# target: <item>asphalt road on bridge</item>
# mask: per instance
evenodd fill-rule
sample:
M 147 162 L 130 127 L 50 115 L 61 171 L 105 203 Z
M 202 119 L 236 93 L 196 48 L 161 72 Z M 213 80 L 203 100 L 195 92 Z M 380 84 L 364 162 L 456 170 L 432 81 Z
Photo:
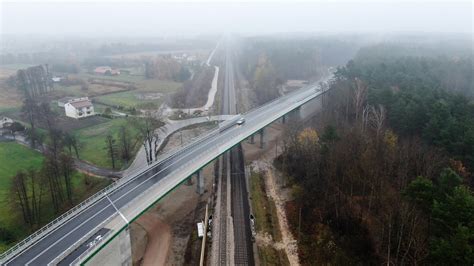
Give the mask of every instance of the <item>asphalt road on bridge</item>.
M 39 239 L 27 244 L 22 250 L 1 263 L 5 265 L 45 265 L 52 262 L 89 233 L 102 229 L 99 225 L 110 217 L 117 215 L 116 208 L 121 209 L 152 187 L 164 179 L 183 178 L 172 173 L 182 166 L 199 169 L 199 166 L 188 163 L 196 158 L 202 157 L 213 151 L 218 155 L 223 153 L 216 145 L 217 142 L 221 146 L 243 140 L 246 135 L 253 133 L 277 119 L 283 114 L 316 97 L 323 93 L 317 90 L 317 84 L 299 90 L 268 103 L 243 115 L 246 122 L 241 125 L 237 125 L 235 120 L 224 122 L 220 130 L 214 130 L 203 138 L 188 145 L 178 152 L 146 169 L 141 173 L 133 177 L 96 201 L 80 212 L 62 221 L 59 225 Z M 144 195 L 150 197 L 160 197 L 157 195 Z M 236 139 L 236 135 L 242 136 L 242 139 Z

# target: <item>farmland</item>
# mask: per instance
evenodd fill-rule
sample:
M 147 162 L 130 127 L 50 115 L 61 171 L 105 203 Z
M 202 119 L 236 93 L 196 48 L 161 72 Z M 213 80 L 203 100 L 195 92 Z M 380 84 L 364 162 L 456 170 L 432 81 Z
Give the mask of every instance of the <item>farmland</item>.
M 136 131 L 131 127 L 127 127 L 127 120 L 124 118 L 119 118 L 117 119 L 113 119 L 107 122 L 78 130 L 74 132 L 78 139 L 81 147 L 79 153 L 81 159 L 89 162 L 100 167 L 111 168 L 111 164 L 106 149 L 105 135 L 110 134 L 117 138 L 120 126 L 125 126 L 129 129 L 132 136 L 136 136 Z M 120 161 L 118 164 L 118 169 L 123 166 Z
M 12 211 L 10 201 L 10 190 L 12 178 L 18 171 L 32 169 L 39 170 L 43 162 L 43 155 L 26 147 L 14 142 L 2 142 L 0 146 L 0 227 L 1 233 L 9 236 L 0 240 L 0 252 L 4 251 L 15 242 L 29 234 L 32 228 L 26 228 L 23 224 L 18 222 L 23 218 L 17 216 L 20 212 Z M 109 184 L 108 179 L 97 178 L 88 176 L 75 172 L 72 178 L 73 192 L 74 202 L 80 202 L 92 194 Z M 49 204 L 50 198 L 46 191 L 44 195 L 45 206 L 51 206 L 42 210 L 42 220 L 44 223 L 52 219 L 57 215 L 53 213 L 52 205 Z
M 93 101 L 115 107 L 120 106 L 124 108 L 149 109 L 155 109 L 159 107 L 164 100 L 167 94 L 174 92 L 181 86 L 181 83 L 170 81 L 166 81 L 155 79 L 146 79 L 142 76 L 132 76 L 136 80 L 134 84 L 137 88 L 136 90 L 114 93 L 95 97 Z
M 17 109 L 21 106 L 21 102 L 22 102 L 20 93 L 14 88 L 7 86 L 6 81 L 10 76 L 15 74 L 17 69 L 23 66 L 15 64 L 16 65 L 2 65 L 0 68 L 0 113 L 13 111 Z
M 14 142 L 1 142 L 0 146 L 0 206 L 3 205 L 5 200 L 8 193 L 8 189 L 10 186 L 10 177 L 16 174 L 17 171 L 22 170 L 31 169 L 29 168 L 37 169 L 41 167 L 43 159 L 43 156 L 38 152 L 32 150 L 27 147 L 21 145 Z

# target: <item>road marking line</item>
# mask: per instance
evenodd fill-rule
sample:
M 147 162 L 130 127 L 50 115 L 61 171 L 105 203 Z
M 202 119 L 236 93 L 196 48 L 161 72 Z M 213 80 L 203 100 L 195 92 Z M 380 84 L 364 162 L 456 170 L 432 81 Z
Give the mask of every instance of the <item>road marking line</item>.
M 126 218 L 115 205 L 108 196 L 107 194 L 106 196 L 107 198 L 111 204 L 115 209 L 117 212 L 122 218 L 126 223 L 128 226 L 129 222 Z
M 80 227 L 96 216 L 104 210 L 110 206 L 111 205 L 107 205 L 107 206 L 103 208 L 98 212 L 89 218 L 78 226 L 72 231 L 71 231 L 67 234 L 58 240 L 56 241 L 46 249 L 29 261 L 28 260 L 27 265 L 37 258 L 43 254 L 48 250 L 73 232 L 77 230 L 79 226 Z M 184 158 L 175 162 L 173 162 L 169 165 L 160 171 L 137 185 L 130 190 L 126 192 L 114 201 L 116 202 L 124 197 L 134 190 L 139 187 L 144 183 L 150 180 L 155 177 L 160 173 L 172 166 L 176 164 L 177 164 L 177 162 L 182 160 L 186 158 L 188 156 L 183 156 Z M 312 98 L 314 98 L 323 93 L 319 92 L 321 93 L 317 93 L 317 95 L 310 95 L 306 97 L 313 96 Z M 304 91 L 297 93 L 291 97 L 301 94 L 299 93 L 304 93 L 307 91 Z M 264 110 L 263 114 L 267 113 L 270 110 L 274 108 L 272 108 L 265 111 Z M 223 136 L 227 135 L 228 134 L 225 134 L 230 132 L 228 131 L 221 135 Z M 290 102 L 289 106 L 291 107 L 296 104 L 291 104 Z M 160 181 L 167 177 L 166 176 L 159 180 Z M 146 173 L 145 170 L 142 174 Z M 277 106 L 281 104 L 278 104 L 274 106 Z M 125 187 L 119 187 L 122 189 Z M 202 140 L 206 140 L 205 138 Z M 13 258 L 9 260 L 11 261 Z M 114 205 L 111 206 L 115 207 Z M 134 180 L 129 180 L 132 181 Z M 112 202 L 110 199 L 109 200 Z M 20 253 L 21 254 L 24 252 Z M 14 256 L 17 257 L 19 256 Z
M 53 243 L 47 248 L 45 249 L 40 253 L 32 259 L 25 264 L 27 265 L 36 259 L 47 251 L 52 247 L 69 235 L 75 231 L 80 227 L 102 212 L 111 205 L 107 205 L 107 206 L 103 208 L 99 211 L 77 226 L 71 231 L 70 231 L 65 235 Z M 144 183 L 150 180 L 155 177 L 162 172 L 172 166 L 178 162 L 173 162 L 172 164 L 166 167 L 157 173 L 148 178 L 140 183 L 138 185 L 127 191 L 122 195 L 113 202 L 116 202 L 124 197 L 134 190 L 139 187 Z M 164 179 L 164 178 L 160 180 L 158 181 L 160 181 Z

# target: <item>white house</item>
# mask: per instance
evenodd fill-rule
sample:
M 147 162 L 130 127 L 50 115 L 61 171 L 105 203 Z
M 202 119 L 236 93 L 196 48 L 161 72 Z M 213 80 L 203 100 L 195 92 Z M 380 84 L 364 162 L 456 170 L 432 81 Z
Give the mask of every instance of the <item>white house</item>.
M 13 120 L 7 117 L 1 117 L 0 120 L 0 128 L 2 128 L 10 126 L 13 122 Z
M 81 97 L 83 98 L 78 98 L 67 101 L 64 105 L 65 111 L 66 116 L 78 119 L 95 115 L 94 109 L 91 101 L 86 97 Z

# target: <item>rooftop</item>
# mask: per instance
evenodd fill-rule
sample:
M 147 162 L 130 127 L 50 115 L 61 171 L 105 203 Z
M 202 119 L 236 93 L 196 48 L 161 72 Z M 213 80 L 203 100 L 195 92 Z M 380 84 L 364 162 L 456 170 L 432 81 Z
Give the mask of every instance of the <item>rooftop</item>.
M 92 104 L 90 100 L 84 100 L 82 101 L 70 102 L 70 104 L 76 108 L 81 108 L 85 107 L 92 106 Z

